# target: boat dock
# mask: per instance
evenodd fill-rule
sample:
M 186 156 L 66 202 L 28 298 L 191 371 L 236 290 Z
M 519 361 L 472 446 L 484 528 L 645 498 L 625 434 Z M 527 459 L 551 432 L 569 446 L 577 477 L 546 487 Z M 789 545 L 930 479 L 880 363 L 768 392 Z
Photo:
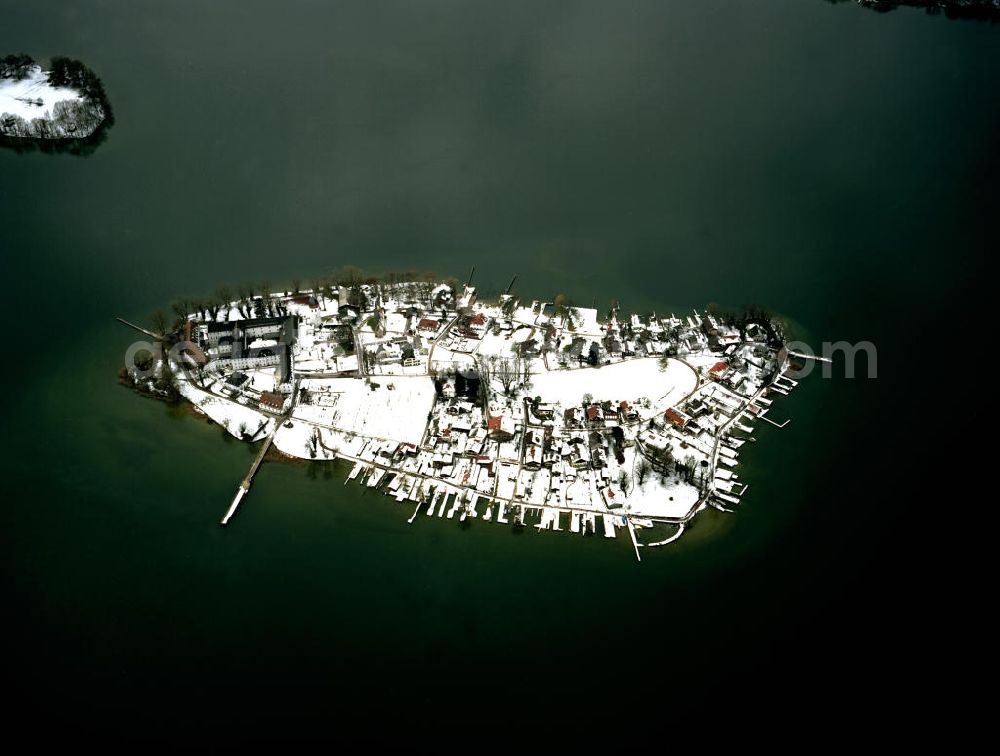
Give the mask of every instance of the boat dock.
M 788 355 L 800 358 L 801 359 L 810 359 L 821 362 L 829 363 L 833 362 L 831 358 L 812 354 L 808 354 L 795 351 L 789 350 Z
M 637 560 L 641 562 L 641 557 L 639 551 L 639 543 L 635 531 L 635 529 L 630 517 L 626 517 L 625 520 L 634 547 Z

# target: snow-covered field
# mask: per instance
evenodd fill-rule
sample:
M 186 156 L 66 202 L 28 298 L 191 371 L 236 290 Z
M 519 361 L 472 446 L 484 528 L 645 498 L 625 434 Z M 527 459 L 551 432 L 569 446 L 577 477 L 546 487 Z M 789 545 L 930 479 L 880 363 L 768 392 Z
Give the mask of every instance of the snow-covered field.
M 251 382 L 248 387 L 260 392 L 276 390 L 275 372 L 273 368 L 266 368 L 262 369 L 250 369 L 242 371 L 251 378 Z
M 427 376 L 395 376 L 391 377 L 372 377 L 372 385 L 379 384 L 374 391 L 364 379 L 343 378 L 333 379 L 311 379 L 302 381 L 301 387 L 317 396 L 327 395 L 330 407 L 298 406 L 294 413 L 295 417 L 332 426 L 341 431 L 417 444 L 421 441 L 434 400 L 435 392 L 433 381 Z
M 240 431 L 241 425 L 248 435 L 252 434 L 252 439 L 257 440 L 267 435 L 274 426 L 274 418 L 256 410 L 233 401 L 215 396 L 195 386 L 189 382 L 181 380 L 177 382 L 180 393 L 213 420 L 221 425 L 232 435 L 243 440 Z
M 438 344 L 434 349 L 431 363 L 431 367 L 436 370 L 445 370 L 449 369 L 458 370 L 469 370 L 475 368 L 475 358 L 471 355 L 458 352 L 454 352 Z
M 614 401 L 625 400 L 632 402 L 641 397 L 647 397 L 660 413 L 681 400 L 696 388 L 697 376 L 689 367 L 676 360 L 670 360 L 666 368 L 661 370 L 658 358 L 629 360 L 600 367 L 542 372 L 531 376 L 530 394 L 541 396 L 542 401 L 560 403 L 564 408 L 581 405 L 585 394 L 591 394 L 595 401 L 610 400 Z M 648 413 L 643 409 L 643 417 Z
M 81 100 L 80 96 L 73 88 L 53 87 L 48 84 L 47 76 L 39 66 L 35 66 L 30 76 L 22 80 L 0 79 L 0 115 L 9 114 L 19 117 L 29 122 L 36 118 L 49 118 L 54 105 L 59 102 L 69 100 Z M 35 104 L 40 99 L 42 104 Z
M 492 331 L 488 331 L 484 336 L 475 355 L 486 357 L 493 355 L 500 356 L 512 356 L 511 347 L 513 343 L 509 333 L 505 334 L 494 335 Z M 525 333 L 529 333 L 529 329 L 525 329 Z
M 635 482 L 634 487 L 628 491 L 625 501 L 625 505 L 630 513 L 652 518 L 684 518 L 699 500 L 699 491 L 695 486 L 674 481 L 664 486 L 655 474 L 650 474 L 642 484 Z

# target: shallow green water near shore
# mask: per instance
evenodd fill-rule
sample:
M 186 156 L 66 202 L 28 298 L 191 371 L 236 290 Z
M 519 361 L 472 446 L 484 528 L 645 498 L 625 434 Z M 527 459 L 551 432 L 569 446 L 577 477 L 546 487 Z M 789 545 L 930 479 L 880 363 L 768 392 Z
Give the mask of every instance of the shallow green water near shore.
M 898 378 L 912 322 L 956 303 L 993 239 L 985 210 L 996 187 L 1000 28 L 899 11 L 885 16 L 821 2 L 719 2 L 684 3 L 503 4 L 496 10 L 468 3 L 260 4 L 37 3 L 4 11 L 0 50 L 78 57 L 102 77 L 117 116 L 106 142 L 87 157 L 0 152 L 0 267 L 19 342 L 5 373 L 3 567 L 15 671 L 27 702 L 104 727 L 216 725 L 332 727 L 349 715 L 395 722 L 477 721 L 525 686 L 561 714 L 578 697 L 635 706 L 662 665 L 670 675 L 656 686 L 656 704 L 681 716 L 712 700 L 751 700 L 750 681 L 765 673 L 793 687 L 853 670 L 851 605 L 882 616 L 871 575 L 905 506 L 872 483 L 887 441 L 877 433 L 912 396 Z M 794 318 L 817 339 L 872 340 L 879 346 L 879 380 L 811 379 L 777 406 L 793 420 L 784 431 L 761 426 L 742 471 L 751 487 L 739 515 L 706 514 L 678 543 L 636 561 L 624 533 L 614 541 L 425 518 L 407 526 L 412 509 L 298 465 L 266 464 L 231 529 L 216 526 L 254 452 L 201 420 L 120 389 L 115 375 L 131 337 L 112 316 L 140 320 L 178 295 L 210 293 L 219 283 L 306 278 L 345 264 L 469 273 L 488 295 L 518 274 L 518 291 L 643 311 L 760 302 Z M 797 659 L 817 636 L 842 639 L 802 666 Z

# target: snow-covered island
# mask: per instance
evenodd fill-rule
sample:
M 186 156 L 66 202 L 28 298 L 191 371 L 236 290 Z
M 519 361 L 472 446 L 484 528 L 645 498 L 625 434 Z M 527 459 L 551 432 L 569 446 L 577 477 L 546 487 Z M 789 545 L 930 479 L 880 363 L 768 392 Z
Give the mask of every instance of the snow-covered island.
M 11 139 L 28 139 L 51 140 L 84 139 L 93 135 L 106 120 L 110 111 L 100 80 L 80 62 L 64 58 L 54 58 L 46 71 L 29 56 L 21 54 L 0 57 L 0 136 Z
M 239 488 L 222 524 L 233 516 L 264 456 L 272 446 L 286 456 L 319 462 L 343 459 L 354 465 L 348 476 L 405 504 L 410 523 L 422 516 L 480 520 L 613 537 L 624 528 L 636 547 L 662 545 L 679 537 L 693 517 L 708 507 L 730 512 L 747 490 L 739 474 L 739 458 L 759 422 L 771 422 L 772 401 L 795 387 L 780 324 L 762 312 L 623 315 L 616 304 L 604 316 L 595 309 L 573 306 L 562 294 L 552 302 L 523 302 L 507 293 L 496 302 L 481 302 L 471 284 L 356 277 L 282 293 L 244 286 L 236 298 L 225 288 L 207 303 L 177 302 L 173 326 L 161 312 L 145 362 L 122 370 L 123 381 L 149 393 L 178 394 L 239 439 L 262 444 L 257 460 Z

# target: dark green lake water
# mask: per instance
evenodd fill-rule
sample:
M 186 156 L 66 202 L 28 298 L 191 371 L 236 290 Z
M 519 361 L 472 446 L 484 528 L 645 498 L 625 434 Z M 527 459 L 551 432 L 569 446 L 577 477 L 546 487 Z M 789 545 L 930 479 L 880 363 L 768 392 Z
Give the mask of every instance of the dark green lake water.
M 115 731 L 340 732 L 360 721 L 380 721 L 383 728 L 539 721 L 569 735 L 580 729 L 570 705 L 644 713 L 655 724 L 715 707 L 767 714 L 859 678 L 871 664 L 903 664 L 863 633 L 887 624 L 906 608 L 897 588 L 913 577 L 887 555 L 913 505 L 878 473 L 908 431 L 899 421 L 917 390 L 900 379 L 928 314 L 961 311 L 964 293 L 996 239 L 989 216 L 998 176 L 1000 27 L 802 0 L 680 3 L 367 3 L 41 2 L 3 8 L 0 51 L 79 57 L 102 76 L 117 117 L 105 143 L 88 157 L 0 152 L 0 266 L 14 347 L 4 371 L 2 567 L 11 679 L 28 717 Z M 473 264 L 482 290 L 495 293 L 516 272 L 525 297 L 556 294 L 639 310 L 760 302 L 795 319 L 810 340 L 872 340 L 879 348 L 878 380 L 811 379 L 779 406 L 794 419 L 784 431 L 763 427 L 744 461 L 750 492 L 739 515 L 702 517 L 679 544 L 635 560 L 628 542 L 423 519 L 408 527 L 409 509 L 301 466 L 267 464 L 230 530 L 216 526 L 254 453 L 202 421 L 119 388 L 114 377 L 132 337 L 112 317 L 141 320 L 179 294 L 204 295 L 221 283 L 306 279 L 348 263 L 371 269 L 414 268 L 464 276 Z M 760 697 L 762 680 L 792 699 Z

